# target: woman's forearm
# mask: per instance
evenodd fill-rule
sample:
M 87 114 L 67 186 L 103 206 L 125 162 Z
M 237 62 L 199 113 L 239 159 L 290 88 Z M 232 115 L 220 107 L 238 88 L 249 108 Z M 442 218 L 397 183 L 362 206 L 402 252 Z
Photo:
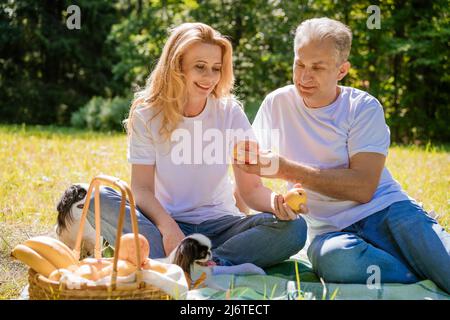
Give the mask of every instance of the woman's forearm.
M 183 239 L 184 235 L 177 223 L 163 207 L 159 201 L 155 196 L 151 188 L 147 187 L 136 188 L 132 189 L 136 199 L 136 204 L 144 215 L 151 220 L 161 233 L 164 251 L 166 255 L 169 255 Z
M 261 184 L 261 185 L 251 191 L 241 195 L 247 205 L 252 209 L 261 212 L 269 212 L 274 213 L 274 209 L 272 207 L 272 198 L 274 195 L 272 191 L 268 188 Z
M 136 204 L 144 215 L 151 220 L 154 225 L 159 229 L 163 228 L 170 225 L 176 224 L 175 221 L 163 207 L 159 201 L 154 195 L 150 188 L 144 187 L 133 189 L 133 193 L 135 197 Z

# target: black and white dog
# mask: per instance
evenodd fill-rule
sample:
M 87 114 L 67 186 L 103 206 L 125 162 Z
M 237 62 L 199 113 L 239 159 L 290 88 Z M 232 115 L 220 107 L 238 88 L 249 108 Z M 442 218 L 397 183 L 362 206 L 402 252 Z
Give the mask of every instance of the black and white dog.
M 189 277 L 189 281 L 193 284 L 202 279 L 202 276 L 207 276 L 204 280 L 206 285 L 212 288 L 216 286 L 210 277 L 211 275 L 230 274 L 254 274 L 265 275 L 265 271 L 252 263 L 245 263 L 228 266 L 223 266 L 217 265 L 212 259 L 212 253 L 211 251 L 212 247 L 211 240 L 204 235 L 196 233 L 185 237 L 177 247 L 172 252 L 167 258 L 159 259 L 158 260 L 168 263 L 178 264 Z
M 89 185 L 85 183 L 75 183 L 65 190 L 57 205 L 57 224 L 55 229 L 58 239 L 63 242 L 72 249 L 74 249 L 79 228 L 83 208 L 86 198 L 87 192 Z M 91 256 L 94 254 L 95 242 L 95 231 L 86 218 L 82 239 L 82 256 Z M 101 243 L 104 241 L 101 238 Z
M 195 233 L 197 234 L 192 234 L 184 238 L 181 242 L 171 253 L 168 257 L 160 260 L 167 263 L 171 263 L 176 264 L 182 268 L 184 272 L 190 275 L 195 267 L 207 267 L 215 264 L 211 260 L 212 256 L 211 247 L 212 247 L 211 242 L 209 238 L 201 234 Z

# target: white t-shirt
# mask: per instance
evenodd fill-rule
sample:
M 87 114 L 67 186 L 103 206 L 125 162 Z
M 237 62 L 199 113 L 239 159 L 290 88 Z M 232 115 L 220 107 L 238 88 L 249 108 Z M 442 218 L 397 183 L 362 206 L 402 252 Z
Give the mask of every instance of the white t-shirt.
M 135 112 L 136 116 L 133 130 L 128 143 L 128 161 L 133 164 L 155 165 L 155 195 L 165 209 L 176 221 L 195 224 L 201 223 L 207 220 L 220 218 L 226 215 L 245 216 L 237 208 L 233 193 L 232 183 L 228 174 L 231 151 L 234 144 L 233 140 L 228 138 L 236 135 L 243 140 L 247 135 L 255 140 L 250 123 L 240 105 L 233 99 L 217 99 L 209 97 L 203 111 L 195 117 L 184 117 L 176 130 L 172 133 L 170 141 L 162 142 L 159 133 L 161 122 L 161 113 L 149 122 L 155 111 L 151 108 L 137 107 Z
M 380 153 L 387 156 L 390 143 L 390 133 L 385 121 L 383 109 L 379 101 L 366 92 L 350 87 L 340 86 L 341 92 L 338 98 L 330 105 L 320 108 L 307 108 L 294 85 L 288 85 L 269 94 L 264 100 L 253 122 L 253 127 L 260 143 L 262 149 L 270 149 L 291 160 L 316 168 L 324 169 L 349 167 L 349 158 L 360 152 L 371 152 Z M 398 183 L 393 178 L 385 167 L 382 172 L 378 187 L 371 201 L 363 204 L 357 202 L 339 200 L 304 188 L 307 194 L 307 203 L 310 213 L 303 216 L 308 223 L 310 241 L 317 235 L 327 232 L 341 230 L 366 217 L 385 208 L 395 202 L 410 199 Z M 279 139 L 269 131 L 267 129 L 278 129 Z M 288 183 L 287 187 L 291 188 L 292 184 Z

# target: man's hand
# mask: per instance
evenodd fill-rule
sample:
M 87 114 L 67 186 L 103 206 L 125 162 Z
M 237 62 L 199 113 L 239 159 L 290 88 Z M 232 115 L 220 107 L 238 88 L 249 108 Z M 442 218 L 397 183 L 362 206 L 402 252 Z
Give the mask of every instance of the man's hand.
M 269 150 L 270 151 L 260 151 L 256 156 L 257 162 L 248 164 L 236 161 L 236 166 L 245 172 L 251 174 L 255 174 L 262 177 L 273 178 L 277 178 L 279 173 L 279 169 L 281 164 L 282 158 L 281 156 Z M 254 159 L 256 155 L 251 152 L 247 151 L 244 152 L 249 153 L 250 157 L 244 156 L 247 158 Z
M 302 205 L 299 212 L 295 212 L 286 204 L 283 196 L 279 194 L 273 193 L 272 194 L 272 200 L 271 198 L 272 208 L 274 213 L 276 217 L 280 220 L 286 221 L 287 220 L 293 220 L 297 219 L 297 215 L 300 214 L 305 214 L 309 211 L 306 205 Z
M 161 226 L 158 227 L 158 228 L 162 235 L 162 238 L 164 249 L 167 257 L 170 254 L 185 237 L 185 236 L 175 221 L 174 223 L 169 224 Z

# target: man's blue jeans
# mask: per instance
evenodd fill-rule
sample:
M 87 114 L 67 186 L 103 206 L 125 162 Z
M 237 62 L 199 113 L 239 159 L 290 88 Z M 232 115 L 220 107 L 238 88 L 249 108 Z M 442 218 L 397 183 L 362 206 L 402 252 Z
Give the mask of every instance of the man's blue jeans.
M 229 215 L 215 220 L 208 220 L 198 225 L 178 222 L 179 227 L 186 236 L 195 233 L 200 233 L 209 237 L 212 242 L 213 259 L 221 265 L 234 265 L 244 263 L 251 263 L 264 268 L 283 261 L 301 250 L 305 244 L 307 230 L 305 221 L 301 217 L 292 221 L 280 221 L 271 214 L 265 213 L 260 213 L 243 218 Z M 107 187 L 101 187 L 100 192 L 101 216 L 101 234 L 113 247 L 115 243 L 121 197 L 114 189 Z M 163 247 L 162 237 L 157 227 L 136 207 L 136 213 L 138 221 L 139 232 L 147 238 L 150 244 L 150 258 L 161 258 L 166 256 Z M 125 220 L 122 234 L 132 232 L 128 203 L 127 202 Z M 92 194 L 91 201 L 87 218 L 91 225 L 95 227 L 94 208 L 94 194 Z
M 333 232 L 320 235 L 315 238 L 308 249 L 308 256 L 313 266 L 314 271 L 327 282 L 348 283 L 367 283 L 368 278 L 372 276 L 378 266 L 382 282 L 399 283 L 412 283 L 425 279 L 430 279 L 446 292 L 450 294 L 450 235 L 414 201 L 400 201 L 344 229 L 340 232 Z

